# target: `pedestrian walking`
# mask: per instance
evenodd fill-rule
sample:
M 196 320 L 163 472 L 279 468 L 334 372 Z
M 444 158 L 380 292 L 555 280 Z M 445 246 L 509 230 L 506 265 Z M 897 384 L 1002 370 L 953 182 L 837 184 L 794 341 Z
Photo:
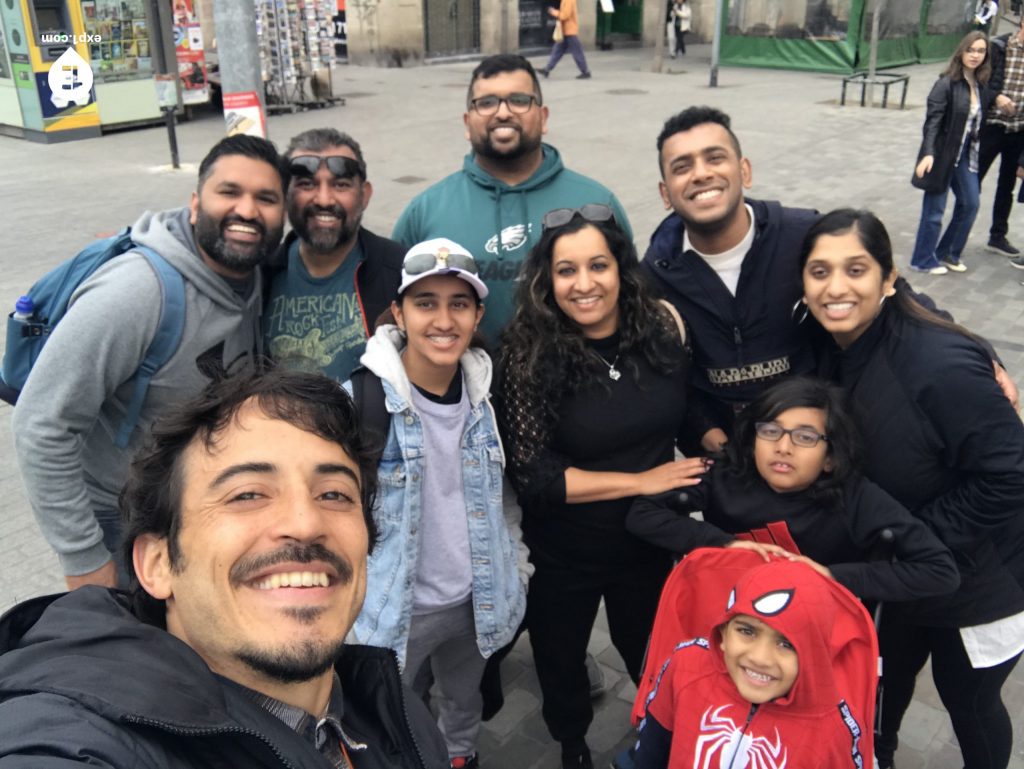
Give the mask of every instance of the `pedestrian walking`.
M 591 76 L 578 35 L 579 28 L 577 0 L 561 0 L 558 8 L 548 8 L 548 13 L 557 20 L 553 38 L 554 44 L 547 65 L 537 71 L 546 78 L 553 70 L 566 51 L 570 52 L 580 72 L 576 79 L 589 79 Z
M 912 183 L 924 192 L 922 212 L 911 262 L 911 269 L 936 275 L 945 274 L 949 271 L 965 272 L 967 268 L 960 258 L 979 208 L 980 183 L 978 173 L 981 121 L 992 95 L 986 96 L 991 67 L 985 32 L 973 31 L 964 36 L 943 74 L 934 85 L 928 98 L 922 141 Z M 951 188 L 956 199 L 953 214 L 944 234 L 939 238 L 948 193 Z

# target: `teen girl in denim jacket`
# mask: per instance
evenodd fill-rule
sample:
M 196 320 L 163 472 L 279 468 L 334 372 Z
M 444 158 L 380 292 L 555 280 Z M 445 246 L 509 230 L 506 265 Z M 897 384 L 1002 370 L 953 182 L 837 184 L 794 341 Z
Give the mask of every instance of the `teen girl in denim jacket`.
M 488 293 L 471 255 L 459 245 L 443 238 L 415 245 L 405 256 L 399 297 L 391 306 L 396 324 L 379 326 L 360 362 L 382 381 L 390 424 L 379 467 L 379 496 L 374 515 L 380 534 L 368 564 L 367 595 L 352 632 L 357 642 L 394 648 L 403 667 L 403 679 L 412 686 L 424 664 L 428 662 L 438 689 L 439 722 L 454 767 L 476 766 L 476 742 L 482 705 L 479 688 L 486 658 L 511 641 L 524 615 L 528 564 L 517 517 L 507 518 L 502 502 L 503 451 L 489 399 L 492 365 L 487 353 L 471 344 Z

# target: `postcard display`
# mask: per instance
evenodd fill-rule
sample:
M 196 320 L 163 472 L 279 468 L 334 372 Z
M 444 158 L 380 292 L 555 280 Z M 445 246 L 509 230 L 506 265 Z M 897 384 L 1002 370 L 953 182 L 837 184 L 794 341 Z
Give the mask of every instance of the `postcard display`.
M 259 38 L 268 105 L 301 105 L 322 102 L 326 99 L 318 98 L 315 73 L 323 70 L 329 85 L 330 70 L 334 60 L 334 17 L 337 7 L 337 0 L 256 0 L 257 32 Z
M 85 32 L 93 36 L 89 46 L 91 65 L 97 82 L 152 78 L 152 62 L 150 50 L 150 30 L 143 0 L 82 0 L 82 7 Z

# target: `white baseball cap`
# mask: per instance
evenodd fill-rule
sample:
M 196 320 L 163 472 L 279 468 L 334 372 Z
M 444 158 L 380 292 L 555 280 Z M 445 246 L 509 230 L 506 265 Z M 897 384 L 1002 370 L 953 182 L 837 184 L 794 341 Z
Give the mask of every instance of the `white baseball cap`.
M 412 284 L 424 278 L 436 275 L 453 275 L 472 285 L 481 301 L 488 295 L 488 289 L 479 276 L 479 269 L 473 256 L 462 246 L 447 238 L 435 238 L 417 244 L 410 248 L 403 259 L 401 284 L 398 290 L 399 295 L 403 294 Z

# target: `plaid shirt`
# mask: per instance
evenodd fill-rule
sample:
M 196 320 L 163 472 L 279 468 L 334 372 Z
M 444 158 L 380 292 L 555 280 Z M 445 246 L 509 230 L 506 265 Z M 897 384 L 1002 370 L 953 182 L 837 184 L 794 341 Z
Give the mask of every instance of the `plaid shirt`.
M 343 702 L 340 681 L 335 672 L 327 712 L 319 719 L 302 709 L 293 706 L 224 678 L 222 679 L 238 689 L 268 712 L 275 716 L 313 745 L 330 763 L 334 769 L 352 769 L 348 751 L 356 751 L 365 749 L 366 745 L 351 740 L 344 732 L 341 722 L 343 714 Z
M 1005 58 L 1003 83 L 1000 93 L 1010 99 L 1018 109 L 1014 115 L 1007 115 L 1001 112 L 993 105 L 989 113 L 988 123 L 1005 127 L 1006 131 L 1013 133 L 1024 130 L 1024 44 L 1020 40 L 1018 35 L 1014 34 L 1007 41 L 1005 51 Z

